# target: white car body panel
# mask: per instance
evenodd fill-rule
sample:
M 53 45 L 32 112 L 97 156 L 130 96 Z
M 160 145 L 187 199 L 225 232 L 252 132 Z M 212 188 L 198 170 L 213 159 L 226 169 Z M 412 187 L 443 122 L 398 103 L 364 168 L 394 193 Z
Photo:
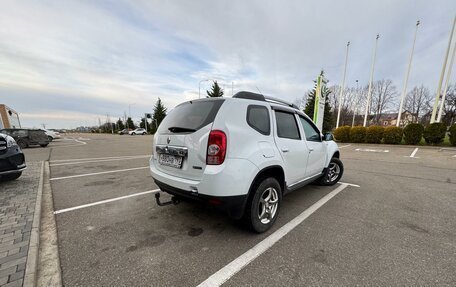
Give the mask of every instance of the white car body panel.
M 159 127 L 153 141 L 153 154 L 150 160 L 150 171 L 153 178 L 162 183 L 178 189 L 194 193 L 220 197 L 246 195 L 259 172 L 267 167 L 277 166 L 283 168 L 285 175 L 285 180 L 287 187 L 322 174 L 324 168 L 328 167 L 331 158 L 338 150 L 337 144 L 333 141 L 307 142 L 304 136 L 291 143 L 282 138 L 277 137 L 274 111 L 271 103 L 263 101 L 231 98 L 225 98 L 213 122 L 190 134 L 171 134 L 164 130 L 166 123 L 166 118 Z M 227 142 L 226 160 L 220 165 L 206 165 L 206 153 L 208 137 L 211 130 L 221 130 L 226 134 Z M 188 148 L 188 158 L 184 159 L 181 169 L 159 165 L 156 150 L 157 146 L 166 146 L 173 145 Z M 248 105 L 264 106 L 269 110 L 270 130 L 269 135 L 265 135 L 255 130 L 248 124 L 246 118 Z M 300 134 L 304 135 L 303 129 L 297 118 Z M 282 148 L 288 148 L 290 152 L 283 152 Z M 201 169 L 191 169 L 195 166 L 201 167 Z

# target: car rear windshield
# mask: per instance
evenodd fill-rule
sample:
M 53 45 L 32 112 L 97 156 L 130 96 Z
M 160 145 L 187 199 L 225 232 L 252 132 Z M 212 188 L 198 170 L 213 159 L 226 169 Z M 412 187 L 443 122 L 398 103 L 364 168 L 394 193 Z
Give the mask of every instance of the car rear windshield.
M 217 113 L 224 101 L 223 99 L 218 100 L 194 101 L 186 102 L 174 108 L 172 112 L 166 116 L 160 126 L 160 128 L 163 133 L 183 132 L 190 132 L 195 131 L 213 122 Z

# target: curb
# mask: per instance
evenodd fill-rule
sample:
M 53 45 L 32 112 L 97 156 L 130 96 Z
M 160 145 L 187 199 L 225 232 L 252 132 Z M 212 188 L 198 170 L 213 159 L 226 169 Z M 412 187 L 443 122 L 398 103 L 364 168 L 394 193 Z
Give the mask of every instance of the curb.
M 53 204 L 52 191 L 50 181 L 49 182 L 50 173 L 49 160 L 44 163 L 44 171 L 42 195 L 42 206 L 40 238 L 41 243 L 39 247 L 38 270 L 36 273 L 36 279 L 35 284 L 29 286 L 62 286 L 62 280 L 58 244 L 57 230 Z
M 43 189 L 44 169 L 44 161 L 42 161 L 40 177 L 39 184 L 36 201 L 31 232 L 28 252 L 27 256 L 27 260 L 24 277 L 23 287 L 31 287 L 36 286 L 37 273 L 39 249 L 40 227 L 41 213 L 42 193 Z

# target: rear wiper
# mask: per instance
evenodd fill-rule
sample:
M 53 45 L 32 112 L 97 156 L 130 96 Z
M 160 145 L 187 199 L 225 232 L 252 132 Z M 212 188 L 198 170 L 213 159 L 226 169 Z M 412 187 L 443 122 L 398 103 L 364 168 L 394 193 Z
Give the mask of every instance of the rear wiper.
M 187 132 L 195 132 L 196 130 L 194 129 L 182 127 L 169 127 L 168 130 L 174 133 Z

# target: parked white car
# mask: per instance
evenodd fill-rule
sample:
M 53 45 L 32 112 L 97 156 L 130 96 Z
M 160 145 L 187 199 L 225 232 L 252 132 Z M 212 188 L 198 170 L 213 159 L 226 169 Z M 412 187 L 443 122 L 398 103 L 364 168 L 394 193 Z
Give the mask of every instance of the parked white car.
M 344 168 L 340 159 L 340 152 L 330 133 L 323 136 L 311 120 L 294 105 L 280 100 L 249 92 L 240 92 L 231 98 L 213 98 L 190 101 L 180 104 L 169 113 L 160 125 L 154 137 L 153 148 L 154 152 L 150 160 L 150 172 L 155 182 L 161 190 L 175 196 L 174 201 L 183 198 L 198 200 L 226 211 L 232 218 L 239 219 L 243 218 L 254 231 L 263 232 L 269 229 L 276 220 L 281 206 L 282 196 L 307 184 L 315 181 L 322 185 L 333 185 L 339 181 L 342 176 Z M 159 194 L 159 192 L 156 196 L 160 205 Z
M 49 141 L 53 141 L 55 139 L 60 139 L 61 137 L 60 133 L 58 132 L 53 131 L 45 129 L 42 129 L 48 137 Z
M 141 128 L 137 128 L 137 129 L 129 131 L 129 133 L 128 131 L 129 135 L 145 135 L 147 133 L 145 129 Z

